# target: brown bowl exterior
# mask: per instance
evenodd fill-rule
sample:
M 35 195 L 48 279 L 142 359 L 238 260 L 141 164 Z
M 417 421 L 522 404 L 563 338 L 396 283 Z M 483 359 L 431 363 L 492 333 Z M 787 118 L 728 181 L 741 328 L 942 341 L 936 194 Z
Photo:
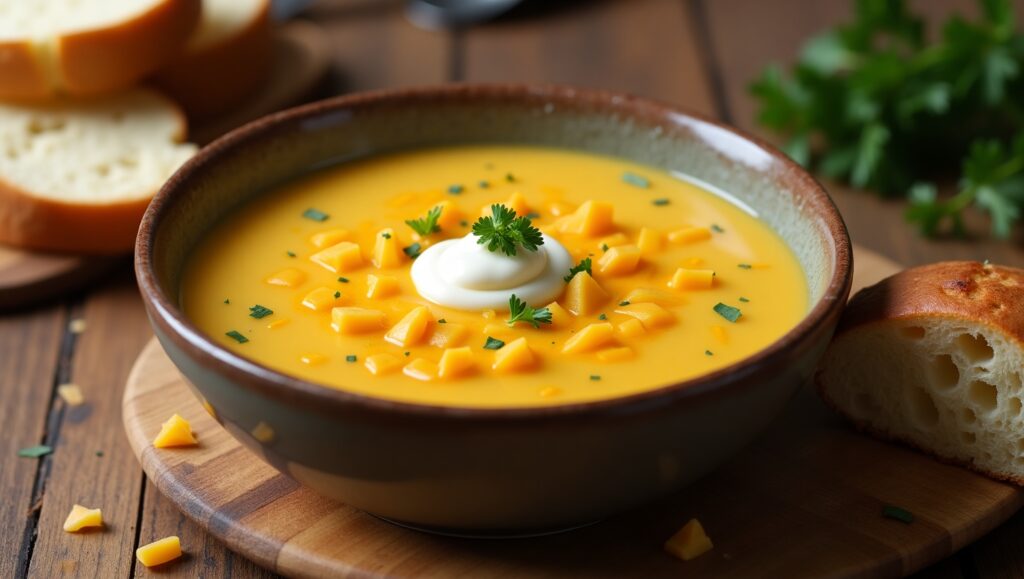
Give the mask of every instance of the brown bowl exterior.
M 728 459 L 769 423 L 811 373 L 832 334 L 850 289 L 852 261 L 849 239 L 839 213 L 821 186 L 785 156 L 759 140 L 664 104 L 620 94 L 563 87 L 514 85 L 450 85 L 436 87 L 364 93 L 319 102 L 261 119 L 214 142 L 178 171 L 158 194 L 142 222 L 135 254 L 138 280 L 156 335 L 175 364 L 234 436 L 274 466 L 321 493 L 377 515 L 416 526 L 473 533 L 515 533 L 567 527 L 591 522 L 674 491 Z M 807 274 L 813 308 L 802 322 L 774 344 L 738 364 L 692 380 L 617 399 L 538 408 L 488 409 L 451 408 L 382 400 L 323 387 L 275 371 L 223 349 L 186 319 L 178 306 L 178 285 L 183 261 L 205 232 L 222 216 L 251 197 L 299 175 L 345 160 L 406 148 L 475 142 L 519 143 L 563 147 L 623 157 L 692 176 L 731 194 L 753 209 L 790 244 Z

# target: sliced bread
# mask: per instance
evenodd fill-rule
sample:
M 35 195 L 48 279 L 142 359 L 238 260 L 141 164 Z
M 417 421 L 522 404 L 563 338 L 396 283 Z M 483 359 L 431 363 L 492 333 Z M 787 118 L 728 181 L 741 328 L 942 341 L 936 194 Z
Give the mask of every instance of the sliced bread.
M 183 51 L 156 74 L 155 80 L 158 86 L 183 106 L 191 119 L 205 119 L 226 111 L 257 89 L 266 78 L 271 64 L 272 42 L 269 14 L 270 0 L 204 0 L 200 25 L 189 39 Z
M 863 430 L 879 437 L 903 442 L 947 461 L 967 466 L 992 477 L 1024 484 L 1024 393 L 1024 270 L 972 262 L 945 262 L 906 270 L 858 293 L 847 307 L 835 337 L 816 374 L 816 386 L 824 401 Z
M 199 21 L 201 0 L 10 0 L 0 2 L 0 99 L 44 99 L 58 94 L 91 95 L 127 88 L 157 69 L 179 51 Z
M 140 219 L 152 195 L 173 172 L 196 151 L 196 146 L 184 143 L 187 126 L 182 112 L 172 101 L 153 90 L 140 88 L 104 97 L 59 100 L 42 104 L 0 104 L 0 242 L 25 248 L 86 253 L 110 253 L 131 251 Z

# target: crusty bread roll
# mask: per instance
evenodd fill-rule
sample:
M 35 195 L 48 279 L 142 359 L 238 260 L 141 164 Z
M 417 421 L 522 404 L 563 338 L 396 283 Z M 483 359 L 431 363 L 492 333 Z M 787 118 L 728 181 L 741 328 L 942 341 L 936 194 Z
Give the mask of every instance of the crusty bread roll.
M 93 95 L 127 88 L 154 71 L 180 50 L 199 20 L 200 0 L 6 0 L 0 3 L 0 99 L 23 99 L 36 100 L 60 94 Z
M 1024 484 L 1024 411 L 1022 381 L 1024 370 L 1024 270 L 972 262 L 945 262 L 906 270 L 858 293 L 847 307 L 836 335 L 816 374 L 816 386 L 824 401 L 853 422 L 857 427 L 882 438 L 901 441 L 949 462 L 967 466 L 992 477 Z
M 183 106 L 191 120 L 209 118 L 227 110 L 243 100 L 265 80 L 271 63 L 272 41 L 269 14 L 270 0 L 204 0 L 200 24 L 180 54 L 157 73 L 155 80 L 158 86 Z
M 86 253 L 113 253 L 131 251 L 142 214 L 153 194 L 178 167 L 195 152 L 196 146 L 184 143 L 187 122 L 176 104 L 151 89 L 134 89 L 111 96 L 61 100 L 34 104 L 0 104 L 0 242 L 25 248 Z

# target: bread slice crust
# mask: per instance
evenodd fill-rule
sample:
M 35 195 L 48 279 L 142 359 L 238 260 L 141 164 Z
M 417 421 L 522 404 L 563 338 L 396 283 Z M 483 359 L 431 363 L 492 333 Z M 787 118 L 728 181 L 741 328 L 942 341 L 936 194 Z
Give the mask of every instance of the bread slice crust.
M 901 443 L 948 463 L 968 468 L 992 478 L 1024 486 L 1024 460 L 1019 449 L 1011 462 L 998 457 L 973 455 L 970 446 L 977 443 L 975 432 L 963 432 L 962 445 L 943 443 L 932 433 L 905 427 L 915 421 L 913 416 L 899 416 L 904 423 L 883 427 L 873 409 L 857 410 L 838 375 L 841 364 L 868 366 L 874 361 L 866 359 L 852 360 L 846 351 L 861 332 L 870 339 L 873 347 L 878 349 L 906 347 L 884 337 L 903 335 L 919 340 L 918 332 L 931 331 L 941 325 L 966 329 L 964 336 L 998 338 L 1002 343 L 991 355 L 1000 356 L 1011 350 L 1017 357 L 1016 368 L 1024 358 L 1024 270 L 970 261 L 950 261 L 908 269 L 860 291 L 851 300 L 842 317 L 833 341 L 814 377 L 815 388 L 826 405 L 846 419 L 858 430 L 884 440 Z M 972 426 L 977 421 L 997 434 L 984 433 L 989 439 L 981 441 L 991 450 L 995 446 L 1023 449 L 1024 431 L 1018 432 L 1006 422 L 987 423 L 989 412 L 944 396 L 942 388 L 964 389 L 969 376 L 961 377 L 961 372 L 976 372 L 993 360 L 960 365 L 956 373 L 957 381 L 928 394 L 928 399 L 939 415 L 952 410 L 970 418 Z M 914 384 L 891 384 L 879 373 L 875 389 L 897 397 L 896 391 L 917 388 Z M 1021 367 L 1013 384 L 1001 384 L 1002 388 L 1013 391 L 1019 410 Z M 935 419 L 938 428 L 947 423 L 944 417 Z M 996 404 L 996 389 L 992 389 L 992 403 Z M 1002 414 L 1001 410 L 993 406 L 991 414 Z M 911 367 L 915 362 L 907 358 L 906 364 Z M 956 453 L 939 448 L 963 450 Z M 951 360 L 948 354 L 934 352 Z

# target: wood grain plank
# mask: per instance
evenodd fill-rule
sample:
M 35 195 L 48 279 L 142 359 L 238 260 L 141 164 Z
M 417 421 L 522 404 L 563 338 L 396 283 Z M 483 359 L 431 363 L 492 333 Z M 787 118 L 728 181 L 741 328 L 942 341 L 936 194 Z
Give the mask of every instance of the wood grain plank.
M 32 507 L 37 477 L 43 462 L 51 459 L 17 458 L 17 451 L 22 448 L 46 442 L 46 427 L 61 342 L 66 323 L 66 308 L 59 306 L 0 317 L 0 421 L 6 434 L 0 437 L 0 491 L 3 496 L 0 507 L 0 577 L 14 577 L 25 572 L 29 545 L 33 540 L 36 513 Z
M 609 1 L 548 3 L 531 13 L 472 29 L 465 33 L 465 60 L 462 69 L 468 81 L 562 83 L 628 92 L 673 102 L 698 113 L 711 114 L 715 111 L 711 90 L 697 44 L 694 19 L 683 3 L 676 0 L 632 0 L 613 2 Z
M 38 577 L 126 577 L 132 564 L 142 478 L 138 466 L 124 436 L 120 418 L 120 397 L 126 377 L 137 354 L 151 334 L 137 291 L 127 271 L 123 271 L 86 300 L 83 312 L 87 327 L 78 338 L 69 379 L 81 387 L 87 403 L 76 407 L 64 407 L 59 419 L 58 441 L 46 486 L 30 575 Z M 103 509 L 105 527 L 102 531 L 78 534 L 66 534 L 60 527 L 74 503 Z

